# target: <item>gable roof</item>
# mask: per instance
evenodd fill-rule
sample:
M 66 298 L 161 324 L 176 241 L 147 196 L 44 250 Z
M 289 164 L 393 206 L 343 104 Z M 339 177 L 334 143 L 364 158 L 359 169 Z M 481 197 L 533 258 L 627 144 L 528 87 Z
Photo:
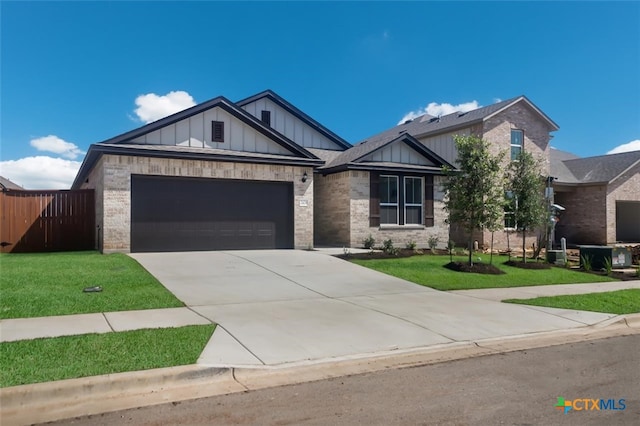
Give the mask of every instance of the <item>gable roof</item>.
M 24 190 L 24 188 L 16 184 L 10 180 L 4 177 L 0 176 L 0 188 L 2 191 L 9 190 Z
M 316 165 L 322 164 L 321 160 L 303 147 L 295 143 L 285 136 L 263 123 L 255 117 L 224 97 L 220 96 L 143 126 L 90 146 L 71 188 L 76 188 L 86 177 L 102 154 L 140 155 L 146 155 L 173 158 L 196 158 L 209 159 L 214 157 L 228 160 L 250 162 L 251 156 L 235 151 L 226 151 L 211 149 L 201 149 L 196 152 L 192 150 L 178 149 L 174 146 L 168 145 L 158 145 L 151 148 L 143 149 L 141 145 L 131 141 L 136 138 L 173 124 L 210 109 L 218 107 L 222 109 L 291 152 L 292 156 L 267 156 L 255 155 L 256 161 L 265 162 L 267 158 L 272 163 Z
M 332 141 L 339 146 L 345 149 L 349 149 L 352 145 L 340 137 L 299 109 L 271 90 L 269 89 L 235 103 L 240 107 L 241 107 L 263 98 L 267 98 L 281 107 Z
M 440 172 L 443 166 L 454 168 L 451 164 L 422 144 L 410 134 L 403 133 L 392 139 L 382 139 L 356 145 L 350 149 L 341 153 L 318 169 L 324 174 L 337 172 L 349 169 L 376 169 L 380 168 L 389 169 L 409 168 L 414 169 L 421 169 Z M 410 164 L 396 163 L 364 162 L 362 160 L 369 155 L 396 142 L 400 142 L 407 145 L 432 162 L 437 166 L 422 166 Z
M 624 153 L 604 155 L 592 157 L 567 159 L 562 162 L 574 179 L 562 180 L 558 177 L 558 183 L 610 183 L 616 179 L 630 168 L 640 163 L 640 151 L 633 151 Z M 554 154 L 552 150 L 552 159 Z M 552 167 L 552 173 L 554 172 Z
M 439 117 L 435 117 L 425 114 L 414 119 L 372 136 L 359 143 L 361 144 L 375 142 L 382 140 L 387 141 L 393 139 L 399 134 L 405 132 L 410 134 L 416 138 L 444 133 L 471 126 L 473 124 L 482 122 L 489 119 L 517 103 L 522 102 L 538 114 L 547 124 L 552 132 L 559 129 L 558 125 L 554 122 L 530 101 L 530 100 L 523 95 L 467 112 L 456 112 Z

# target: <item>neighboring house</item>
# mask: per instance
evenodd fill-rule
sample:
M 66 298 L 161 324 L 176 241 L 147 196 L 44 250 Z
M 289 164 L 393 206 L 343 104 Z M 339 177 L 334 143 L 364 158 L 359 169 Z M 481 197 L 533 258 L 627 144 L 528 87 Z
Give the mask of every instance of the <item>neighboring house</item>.
M 541 161 L 542 173 L 549 175 L 550 132 L 558 130 L 558 126 L 525 96 L 521 96 L 467 112 L 458 112 L 438 117 L 426 114 L 371 137 L 318 170 L 324 174 L 334 172 L 332 166 L 345 161 L 354 170 L 357 165 L 349 162 L 351 157 L 359 157 L 351 150 L 371 148 L 372 152 L 387 144 L 398 143 L 398 138 L 420 143 L 427 150 L 419 152 L 424 158 L 421 167 L 430 167 L 428 173 L 433 176 L 435 212 L 432 220 L 425 217 L 423 230 L 414 230 L 415 225 L 403 223 L 401 215 L 380 216 L 380 226 L 376 225 L 376 203 L 381 212 L 397 207 L 394 198 L 390 204 L 389 199 L 377 198 L 375 192 L 371 193 L 364 183 L 356 184 L 353 180 L 366 181 L 372 178 L 366 170 L 358 176 L 351 170 L 351 210 L 340 208 L 344 215 L 335 214 L 336 218 L 330 222 L 335 225 L 339 217 L 343 217 L 343 222 L 350 220 L 351 229 L 344 223 L 340 227 L 340 232 L 334 228 L 330 236 L 340 235 L 339 241 L 350 241 L 351 245 L 360 245 L 362 236 L 370 234 L 384 238 L 391 238 L 396 242 L 403 244 L 409 240 L 417 241 L 421 245 L 426 245 L 430 235 L 439 237 L 441 245 L 446 243 L 449 238 L 461 246 L 469 239 L 464 230 L 454 224 L 449 227 L 443 222 L 447 216 L 443 210 L 442 173 L 437 169 L 444 164 L 456 165 L 457 155 L 454 139 L 456 135 L 466 136 L 475 135 L 489 142 L 491 154 L 504 153 L 504 168 L 523 150 L 530 152 Z M 494 234 L 494 246 L 505 248 L 508 244 L 518 248 L 522 242 L 520 233 L 514 233 L 508 211 L 505 211 L 505 230 Z M 370 165 L 375 164 L 382 168 L 380 176 L 396 175 L 400 178 L 408 165 L 395 174 L 391 172 L 397 165 L 389 162 L 389 156 L 365 156 L 369 170 L 375 170 Z M 491 240 L 491 232 L 477 232 L 474 237 L 481 247 L 488 247 Z M 358 206 L 358 200 L 369 200 L 369 216 L 363 213 L 363 208 Z M 316 217 L 316 225 L 323 230 L 327 229 L 321 218 Z M 344 239 L 345 229 L 351 230 L 351 240 Z M 527 244 L 534 243 L 536 235 L 531 234 Z M 319 191 L 321 180 L 317 180 L 316 195 Z M 403 207 L 401 199 L 397 206 L 400 211 Z M 369 226 L 362 231 L 363 224 L 368 222 Z M 382 180 L 382 189 L 389 183 Z M 317 208 L 322 209 L 325 203 L 320 203 Z M 390 168 L 390 172 L 383 170 L 385 166 Z M 334 185 L 345 187 L 343 182 Z M 358 216 L 349 218 L 349 214 Z M 425 208 L 429 201 L 425 200 Z
M 307 248 L 313 245 L 314 169 L 325 163 L 308 150 L 312 148 L 341 151 L 349 148 L 349 144 L 271 91 L 267 91 L 237 103 L 219 97 L 100 143 L 91 145 L 71 188 L 94 188 L 96 192 L 96 222 L 98 229 L 98 246 L 103 251 L 154 251 L 268 248 Z
M 607 244 L 619 242 L 640 242 L 640 151 L 584 158 L 580 158 L 570 153 L 551 149 L 551 174 L 555 179 L 553 184 L 555 203 L 565 208 L 556 227 L 556 242 L 564 236 L 571 245 L 584 244 Z
M 0 190 L 4 191 L 9 190 L 24 190 L 24 188 L 16 184 L 10 180 L 1 176 L 0 177 Z

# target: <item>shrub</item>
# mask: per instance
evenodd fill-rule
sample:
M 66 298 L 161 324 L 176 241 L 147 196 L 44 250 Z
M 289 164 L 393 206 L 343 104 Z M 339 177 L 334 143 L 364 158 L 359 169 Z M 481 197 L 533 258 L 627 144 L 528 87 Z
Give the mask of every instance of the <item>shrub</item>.
M 398 253 L 398 249 L 393 246 L 393 243 L 391 239 L 388 239 L 383 241 L 382 251 L 387 254 L 392 255 L 397 255 Z
M 371 234 L 366 238 L 364 239 L 363 244 L 364 248 L 367 249 L 373 249 L 375 245 L 375 240 L 372 236 Z
M 604 268 L 607 275 L 611 275 L 612 269 L 612 260 L 610 257 L 606 257 L 604 261 Z
M 439 241 L 439 238 L 436 236 L 430 236 L 428 240 L 428 245 L 429 247 L 432 251 L 436 248 Z
M 585 255 L 580 257 L 581 259 L 582 269 L 583 267 L 584 271 L 588 272 L 592 271 L 592 267 L 591 256 Z
M 406 243 L 405 248 L 406 246 L 406 249 L 415 251 L 417 247 L 417 243 L 415 241 L 411 240 L 410 241 Z

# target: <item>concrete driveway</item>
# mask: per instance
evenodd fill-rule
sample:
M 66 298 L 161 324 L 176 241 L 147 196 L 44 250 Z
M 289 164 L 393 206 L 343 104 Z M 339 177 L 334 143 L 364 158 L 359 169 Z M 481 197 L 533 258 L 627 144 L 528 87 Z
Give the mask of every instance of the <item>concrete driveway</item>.
M 430 289 L 355 265 L 320 252 L 289 250 L 263 250 L 259 251 L 156 253 L 130 254 L 167 288 L 198 314 L 219 325 L 198 362 L 202 364 L 232 366 L 270 365 L 351 356 L 399 349 L 403 349 L 579 327 L 603 321 L 614 315 L 513 305 Z

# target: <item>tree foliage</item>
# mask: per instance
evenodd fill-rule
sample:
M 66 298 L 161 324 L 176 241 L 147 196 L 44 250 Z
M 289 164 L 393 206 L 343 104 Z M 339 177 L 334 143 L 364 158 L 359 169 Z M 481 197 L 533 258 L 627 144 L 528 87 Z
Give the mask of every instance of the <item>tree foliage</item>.
M 443 187 L 448 195 L 445 201 L 445 208 L 449 214 L 448 223 L 456 223 L 464 228 L 469 236 L 469 265 L 472 265 L 473 231 L 486 229 L 493 230 L 498 229 L 501 225 L 503 214 L 504 188 L 504 174 L 501 168 L 501 160 L 503 155 L 493 156 L 489 151 L 487 142 L 475 136 L 454 136 L 455 142 L 458 151 L 457 170 L 445 169 L 448 178 Z
M 517 229 L 522 232 L 523 247 L 523 261 L 526 262 L 525 249 L 525 236 L 527 231 L 532 231 L 545 224 L 548 214 L 548 210 L 545 202 L 544 193 L 544 176 L 543 178 L 540 162 L 534 158 L 532 154 L 522 151 L 515 161 L 511 162 L 507 172 L 507 188 L 513 200 L 517 203 L 514 212 L 514 216 Z

